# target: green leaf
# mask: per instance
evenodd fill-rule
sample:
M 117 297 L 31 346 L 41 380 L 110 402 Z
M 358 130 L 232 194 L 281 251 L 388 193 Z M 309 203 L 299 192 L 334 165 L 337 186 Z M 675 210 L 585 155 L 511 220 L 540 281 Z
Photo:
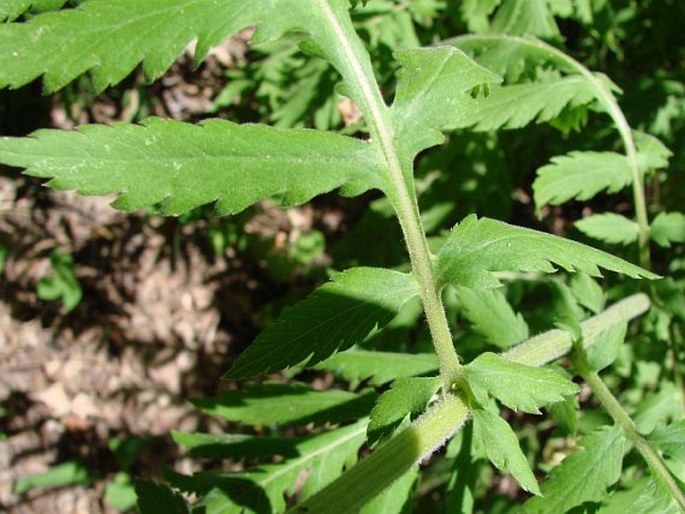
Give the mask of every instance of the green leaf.
M 485 32 L 489 30 L 490 24 L 488 18 L 500 4 L 502 0 L 462 0 L 459 4 L 462 19 L 466 24 L 469 32 Z
M 680 393 L 672 382 L 662 380 L 659 391 L 647 394 L 637 407 L 636 412 L 633 416 L 633 420 L 641 433 L 650 433 L 661 424 L 665 424 L 669 420 L 676 420 L 682 418 L 682 411 L 679 401 Z
M 19 87 L 44 74 L 47 91 L 57 90 L 86 71 L 92 71 L 96 89 L 100 90 L 123 79 L 143 60 L 146 76 L 151 79 L 160 76 L 193 39 L 198 38 L 197 57 L 203 57 L 209 49 L 240 30 L 260 20 L 270 2 L 252 0 L 248 9 L 240 0 L 224 0 L 219 3 L 212 0 L 118 0 L 114 1 L 92 1 L 81 4 L 78 9 L 70 9 L 36 16 L 28 22 L 7 24 L 0 27 L 0 87 Z
M 613 363 L 618 356 L 626 336 L 627 328 L 627 323 L 623 322 L 606 328 L 597 334 L 594 339 L 594 344 L 587 349 L 587 358 L 593 370 L 598 371 L 603 369 Z
M 36 488 L 57 488 L 80 484 L 83 485 L 89 484 L 93 479 L 91 472 L 84 466 L 80 463 L 75 461 L 69 461 L 52 467 L 43 473 L 23 477 L 18 479 L 15 485 L 15 492 L 19 495 Z
M 164 485 L 160 485 L 149 479 L 140 479 L 136 481 L 135 490 L 138 496 L 138 506 L 142 514 L 158 514 L 162 513 L 169 514 L 190 514 L 189 508 L 182 496 Z
M 393 431 L 402 421 L 408 415 L 416 416 L 424 410 L 431 398 L 437 391 L 440 386 L 440 381 L 438 377 L 432 378 L 405 378 L 396 380 L 388 391 L 384 392 L 377 400 L 370 415 L 370 421 L 367 429 L 369 441 L 374 442 Z
M 172 431 L 172 436 L 175 442 L 189 449 L 193 455 L 208 458 L 230 458 L 234 460 L 249 458 L 269 458 L 275 456 L 293 457 L 297 456 L 296 449 L 297 440 L 292 438 L 270 437 L 256 436 L 241 434 L 211 433 L 188 433 Z
M 469 383 L 479 403 L 486 406 L 488 399 L 488 394 L 498 399 L 501 403 L 514 410 L 519 409 L 529 413 L 540 414 L 539 408 L 548 404 L 564 400 L 564 396 L 570 396 L 579 393 L 579 387 L 556 372 L 548 369 L 529 366 L 509 361 L 493 353 L 487 352 L 482 354 L 465 367 Z
M 42 12 L 52 10 L 57 10 L 64 6 L 67 2 L 67 0 L 3 0 L 0 4 L 0 22 L 7 20 L 9 21 L 13 21 L 23 14 L 30 10 L 34 12 Z
M 511 83 L 519 81 L 523 75 L 543 66 L 555 69 L 562 72 L 574 74 L 578 71 L 571 66 L 560 56 L 548 51 L 542 42 L 533 37 L 518 37 L 482 34 L 484 35 L 470 35 L 454 38 L 446 42 L 461 49 L 471 56 L 480 64 L 505 78 L 506 82 Z
M 628 245 L 637 241 L 639 234 L 639 228 L 637 223 L 621 215 L 613 213 L 605 213 L 587 216 L 575 223 L 575 227 L 585 234 L 592 238 L 600 240 L 606 243 Z
M 353 464 L 357 459 L 357 452 L 365 440 L 366 420 L 362 420 L 352 425 L 304 438 L 295 445 L 296 457 L 275 464 L 266 464 L 257 468 L 235 473 L 213 472 L 201 472 L 188 477 L 170 472 L 167 478 L 172 485 L 184 491 L 204 495 L 216 488 L 220 489 L 211 495 L 211 506 L 204 502 L 208 512 L 227 514 L 285 512 L 284 492 L 292 494 L 299 478 L 306 475 L 306 480 L 299 494 L 300 501 L 304 500 L 339 476 L 345 466 Z
M 151 118 L 140 125 L 118 124 L 114 126 L 86 125 L 75 131 L 40 130 L 25 138 L 0 138 L 0 163 L 26 168 L 29 175 L 52 179 L 47 185 L 60 189 L 75 189 L 87 195 L 121 194 L 113 206 L 129 211 L 159 203 L 161 213 L 178 214 L 214 201 L 220 214 L 236 213 L 263 198 L 278 195 L 286 206 L 306 202 L 316 195 L 332 190 L 352 181 L 379 185 L 377 149 L 367 143 L 335 134 L 306 130 L 282 130 L 260 125 L 240 125 L 220 120 L 211 120 L 198 125 Z
M 471 322 L 473 330 L 484 336 L 489 343 L 503 349 L 508 348 L 528 338 L 529 334 L 528 327 L 522 316 L 514 311 L 500 289 L 486 290 L 471 289 L 466 287 L 458 286 L 456 290 L 461 307 L 461 314 Z
M 336 354 L 316 365 L 314 369 L 323 369 L 332 371 L 349 382 L 358 382 L 368 379 L 371 385 L 381 385 L 396 379 L 427 374 L 438 370 L 439 366 L 437 356 L 433 353 L 410 354 L 389 352 L 381 352 L 358 350 L 350 350 Z
M 114 479 L 108 483 L 104 495 L 105 502 L 118 511 L 125 512 L 135 508 L 138 500 L 134 486 L 128 473 L 121 472 L 116 475 Z
M 542 497 L 533 498 L 524 504 L 524 512 L 531 514 L 555 514 L 566 512 L 586 502 L 600 502 L 607 497 L 607 488 L 620 479 L 625 439 L 618 428 L 605 426 L 583 438 L 580 442 L 581 448 L 564 459 L 561 464 L 553 469 L 548 479 L 542 486 Z
M 667 426 L 657 429 L 648 436 L 649 441 L 655 445 L 660 450 L 669 456 L 677 460 L 685 461 L 685 419 L 681 419 Z
M 491 28 L 493 32 L 498 33 L 516 35 L 531 35 L 549 39 L 555 39 L 560 38 L 560 33 L 553 16 L 548 7 L 547 0 L 505 0 L 493 19 Z
M 575 273 L 570 279 L 570 288 L 572 293 L 580 304 L 596 314 L 604 309 L 606 300 L 606 296 L 601 286 L 596 281 L 586 274 L 582 273 Z
M 204 398 L 192 400 L 192 404 L 208 413 L 220 416 L 230 421 L 240 422 L 247 425 L 280 425 L 291 424 L 304 425 L 310 423 L 318 424 L 335 423 L 350 419 L 366 416 L 370 412 L 376 397 L 375 392 L 367 391 L 360 394 L 334 389 L 323 391 L 316 391 L 303 384 L 282 384 L 269 382 L 262 384 L 246 385 L 243 390 L 225 391 L 215 398 Z
M 600 276 L 599 267 L 637 278 L 641 277 L 655 279 L 657 275 L 629 263 L 611 255 L 573 241 L 536 231 L 485 218 L 478 219 L 475 215 L 470 215 L 455 227 L 439 252 L 437 265 L 441 282 L 475 288 L 493 288 L 501 285 L 492 272 L 505 271 L 539 271 L 549 273 L 556 271 L 552 264 L 556 264 L 568 271 L 581 271 L 593 276 Z
M 489 95 L 479 101 L 479 109 L 474 115 L 464 119 L 458 126 L 463 127 L 473 126 L 475 131 L 489 131 L 499 129 L 514 129 L 523 127 L 532 122 L 541 123 L 550 121 L 558 117 L 564 109 L 576 107 L 589 103 L 594 100 L 594 93 L 584 78 L 576 75 L 543 82 L 536 82 L 492 88 Z
M 471 95 L 474 88 L 490 83 L 496 83 L 500 81 L 499 77 L 476 63 L 461 51 L 453 47 L 437 47 L 439 48 L 405 50 L 395 53 L 396 58 L 402 67 L 398 73 L 397 91 L 391 111 L 397 147 L 405 160 L 411 162 L 417 153 L 424 149 L 442 143 L 444 138 L 440 130 L 452 127 L 460 120 L 472 116 L 476 111 L 478 104 Z
M 557 422 L 560 430 L 563 435 L 571 435 L 575 436 L 577 432 L 578 420 L 578 414 L 579 406 L 577 396 L 567 397 L 564 401 L 555 403 L 549 409 L 551 414 Z
M 540 489 L 528 462 L 520 447 L 517 437 L 507 422 L 498 415 L 483 409 L 477 409 L 473 410 L 474 433 L 475 441 L 482 446 L 492 464 L 500 470 L 510 472 L 519 483 L 523 489 L 536 495 L 540 495 Z
M 54 273 L 40 279 L 37 285 L 37 295 L 41 300 L 50 301 L 61 300 L 67 312 L 71 311 L 78 306 L 82 299 L 83 293 L 80 285 L 74 274 L 73 259 L 71 255 L 55 250 L 51 255 L 50 259 Z
M 660 481 L 654 480 L 654 478 L 650 478 L 646 486 L 644 491 L 631 507 L 631 514 L 682 514 L 682 510 L 668 488 Z
M 5 266 L 9 253 L 9 251 L 8 247 L 0 243 L 0 276 L 4 271 Z
M 666 168 L 673 153 L 657 138 L 649 134 L 639 131 L 633 131 L 633 136 L 638 152 L 638 162 L 640 169 L 646 172 L 650 170 Z
M 670 247 L 672 242 L 679 243 L 685 242 L 685 215 L 679 212 L 674 212 L 668 213 L 664 212 L 660 212 L 652 222 L 650 226 L 650 237 L 659 245 L 663 247 Z
M 604 190 L 610 193 L 614 193 L 629 185 L 633 181 L 627 158 L 623 155 L 614 152 L 574 151 L 566 155 L 553 157 L 550 164 L 542 167 L 537 172 L 538 176 L 533 184 L 535 202 L 538 208 L 547 204 L 558 205 L 572 199 L 587 200 Z
M 28 10 L 34 2 L 34 0 L 4 0 L 0 5 L 0 22 L 6 20 L 13 21 Z
M 354 268 L 338 274 L 328 283 L 319 288 L 306 299 L 284 311 L 277 321 L 260 334 L 256 339 L 242 354 L 228 373 L 228 378 L 238 378 L 276 371 L 299 363 L 307 359 L 309 365 L 315 364 L 336 352 L 344 350 L 363 340 L 373 331 L 391 321 L 405 303 L 418 295 L 418 286 L 411 275 L 380 268 Z

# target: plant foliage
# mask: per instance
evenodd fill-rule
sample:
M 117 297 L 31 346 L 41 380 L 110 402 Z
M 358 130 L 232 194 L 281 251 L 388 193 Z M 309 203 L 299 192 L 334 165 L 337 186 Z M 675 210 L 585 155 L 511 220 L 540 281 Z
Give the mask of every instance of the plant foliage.
M 83 125 L 72 131 L 39 130 L 25 137 L 0 137 L 0 162 L 46 180 L 46 186 L 91 195 L 118 194 L 112 206 L 127 211 L 153 207 L 158 214 L 180 215 L 209 203 L 217 215 L 234 215 L 257 203 L 293 207 L 334 191 L 369 205 L 358 224 L 339 240 L 351 257 L 332 260 L 330 280 L 277 316 L 238 357 L 224 377 L 231 385 L 214 397 L 192 399 L 194 407 L 225 422 L 226 432 L 172 433 L 195 457 L 211 459 L 202 470 L 190 475 L 166 472 L 168 487 L 143 478 L 135 484 L 140 512 L 206 513 L 339 512 L 388 513 L 441 510 L 548 513 L 615 507 L 633 497 L 638 512 L 683 509 L 683 407 L 673 398 L 685 375 L 681 363 L 685 317 L 683 286 L 685 223 L 678 200 L 666 195 L 648 209 L 645 180 L 660 192 L 665 170 L 680 157 L 665 146 L 683 140 L 685 97 L 672 65 L 649 65 L 654 77 L 666 77 L 655 116 L 624 111 L 617 98 L 623 92 L 608 76 L 629 82 L 623 51 L 639 55 L 640 45 L 623 36 L 643 17 L 656 17 L 651 3 L 512 0 L 463 1 L 452 12 L 447 1 L 341 0 L 85 0 L 81 2 L 13 0 L 0 6 L 0 86 L 17 88 L 41 78 L 46 92 L 57 91 L 87 73 L 93 92 L 118 84 L 140 64 L 149 81 L 160 77 L 193 40 L 198 65 L 212 47 L 250 27 L 252 55 L 226 74 L 229 80 L 215 105 L 232 121 L 215 119 L 192 124 L 149 117 L 137 124 Z M 549 214 L 560 213 L 590 238 L 623 247 L 609 253 L 561 236 L 566 225 L 554 223 Z M 498 495 L 488 462 L 518 481 L 522 506 Z M 577 375 L 589 385 L 609 417 L 596 414 L 571 378 Z M 512 209 L 515 196 L 519 207 L 534 202 L 544 227 L 525 228 L 527 209 Z M 643 78 L 626 90 L 623 105 L 655 85 Z M 72 305 L 63 286 L 53 277 L 42 290 Z M 296 262 L 309 263 L 327 247 L 320 232 L 311 252 Z M 611 212 L 613 199 L 629 190 L 633 197 L 617 212 Z M 71 463 L 63 480 L 82 481 L 82 470 Z M 543 366 L 568 353 L 570 369 Z M 239 236 L 215 230 L 220 248 Z M 485 216 L 491 213 L 515 213 L 512 224 Z M 589 202 L 581 218 L 567 203 Z M 618 400 L 606 384 L 630 388 Z M 543 425 L 527 414 L 541 415 L 543 407 L 552 413 Z M 660 280 L 659 272 L 670 276 L 648 287 L 631 279 Z M 624 275 L 597 281 L 603 269 Z M 642 459 L 623 459 L 629 444 Z M 576 27 L 576 38 L 565 48 L 569 27 Z M 359 112 L 341 128 L 344 111 Z M 651 308 L 640 323 L 627 324 Z M 668 42 L 664 54 L 679 46 Z

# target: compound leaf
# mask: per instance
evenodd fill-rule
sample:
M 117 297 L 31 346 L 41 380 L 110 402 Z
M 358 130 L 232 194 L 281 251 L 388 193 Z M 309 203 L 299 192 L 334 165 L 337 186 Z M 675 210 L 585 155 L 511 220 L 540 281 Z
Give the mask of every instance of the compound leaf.
M 278 424 L 291 424 L 304 425 L 311 423 L 318 425 L 328 422 L 334 423 L 365 416 L 370 412 L 376 397 L 374 392 L 367 391 L 359 394 L 336 389 L 317 391 L 304 384 L 283 384 L 268 382 L 263 384 L 247 385 L 241 390 L 224 391 L 214 398 L 202 398 L 191 401 L 195 406 L 210 414 L 220 416 L 230 421 L 240 422 L 246 425 L 268 426 Z
M 576 75 L 543 82 L 535 82 L 505 86 L 492 89 L 487 97 L 480 100 L 478 111 L 472 116 L 463 119 L 459 126 L 464 127 L 472 126 L 475 131 L 489 131 L 502 128 L 507 129 L 514 129 L 523 127 L 532 122 L 541 123 L 555 119 L 566 108 L 571 108 L 590 103 L 594 98 L 594 92 L 583 77 Z
M 518 482 L 522 488 L 536 495 L 540 495 L 540 489 L 528 462 L 520 447 L 517 437 L 508 423 L 498 415 L 484 409 L 474 409 L 473 416 L 475 441 L 481 445 L 492 464 L 500 470 L 510 472 Z
M 422 375 L 436 371 L 439 367 L 437 356 L 433 353 L 410 354 L 391 352 L 381 352 L 358 350 L 350 350 L 345 352 L 338 353 L 315 366 L 316 369 L 323 369 L 333 371 L 348 382 L 357 382 L 368 379 L 371 385 L 381 385 L 395 379 Z
M 307 359 L 310 365 L 316 364 L 336 352 L 344 350 L 366 338 L 372 331 L 385 325 L 397 314 L 402 306 L 418 294 L 418 286 L 411 275 L 381 268 L 353 268 L 335 276 L 332 281 L 319 288 L 306 299 L 285 311 L 275 323 L 262 332 L 242 354 L 228 373 L 226 377 L 237 378 L 275 371 L 297 364 Z
M 205 498 L 204 504 L 208 511 L 229 514 L 251 513 L 260 514 L 285 511 L 284 491 L 291 495 L 299 478 L 306 472 L 306 480 L 300 492 L 300 499 L 304 500 L 339 476 L 345 466 L 356 462 L 358 449 L 364 443 L 367 420 L 363 419 L 352 425 L 325 432 L 319 435 L 301 438 L 294 447 L 297 456 L 275 464 L 267 464 L 254 469 L 236 473 L 210 472 L 201 472 L 189 477 L 170 472 L 168 477 L 170 484 L 184 491 L 204 495 L 213 490 L 219 490 Z
M 602 427 L 582 439 L 580 443 L 581 449 L 566 457 L 561 464 L 553 469 L 548 479 L 542 486 L 542 497 L 532 498 L 524 506 L 524 511 L 529 514 L 556 514 L 562 512 L 567 512 L 573 508 L 586 502 L 601 502 L 607 495 L 607 488 L 616 482 L 620 477 L 625 439 L 617 427 Z
M 377 400 L 371 413 L 368 428 L 369 441 L 373 442 L 392 431 L 409 414 L 416 415 L 423 411 L 431 398 L 439 388 L 440 382 L 437 377 L 425 378 L 414 378 L 397 379 L 388 391 L 384 392 Z
M 373 145 L 339 135 L 309 130 L 283 130 L 261 125 L 238 125 L 224 120 L 210 120 L 198 125 L 152 118 L 140 125 L 118 124 L 114 126 L 86 125 L 75 131 L 40 130 L 25 138 L 0 138 L 0 163 L 26 168 L 29 175 L 52 179 L 47 185 L 60 189 L 75 189 L 83 194 L 96 195 L 122 193 L 113 205 L 124 210 L 131 210 L 160 203 L 162 213 L 179 214 L 195 207 L 215 201 L 219 213 L 235 213 L 264 198 L 279 194 L 284 205 L 298 204 L 352 181 L 378 185 L 378 158 Z
M 618 214 L 612 213 L 605 213 L 601 214 L 591 215 L 575 222 L 575 227 L 585 234 L 592 238 L 600 240 L 610 244 L 617 244 L 628 245 L 638 240 L 639 232 L 639 228 L 636 222 Z
M 579 387 L 575 384 L 552 370 L 524 365 L 507 360 L 493 353 L 487 352 L 482 354 L 465 367 L 469 383 L 477 399 L 481 404 L 486 405 L 489 394 L 511 409 L 519 409 L 526 412 L 540 414 L 539 408 L 548 404 L 564 400 L 564 397 L 573 395 L 579 392 Z
M 458 286 L 456 290 L 459 301 L 462 308 L 460 312 L 465 318 L 471 322 L 473 330 L 484 336 L 489 343 L 503 349 L 508 348 L 528 338 L 529 332 L 527 324 L 520 314 L 515 313 L 505 296 L 499 289 L 487 290 L 471 289 L 466 287 Z
M 685 215 L 679 212 L 661 212 L 656 217 L 650 226 L 650 237 L 659 245 L 663 247 L 670 247 L 672 242 L 679 243 L 685 242 Z
M 442 282 L 474 288 L 492 288 L 500 285 L 499 281 L 493 276 L 492 272 L 503 271 L 537 271 L 549 273 L 556 271 L 552 263 L 557 265 L 568 271 L 581 271 L 593 276 L 600 276 L 599 268 L 623 273 L 634 278 L 642 277 L 652 279 L 659 278 L 652 273 L 616 257 L 576 242 L 533 230 L 514 226 L 498 221 L 485 218 L 478 219 L 475 215 L 470 215 L 455 227 L 441 249 L 438 256 L 438 271 Z
M 623 155 L 612 152 L 575 151 L 565 155 L 552 158 L 551 163 L 539 169 L 537 177 L 533 184 L 535 201 L 538 208 L 547 204 L 558 205 L 572 199 L 587 200 L 604 190 L 610 193 L 615 193 L 633 182 L 627 158 Z

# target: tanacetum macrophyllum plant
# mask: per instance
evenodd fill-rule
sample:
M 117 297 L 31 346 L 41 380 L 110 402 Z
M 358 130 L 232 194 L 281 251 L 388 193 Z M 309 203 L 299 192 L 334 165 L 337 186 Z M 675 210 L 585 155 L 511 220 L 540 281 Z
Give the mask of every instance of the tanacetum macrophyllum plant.
M 634 448 L 642 459 L 637 474 L 645 479 L 619 489 L 633 494 L 635 512 L 680 512 L 685 506 L 684 490 L 663 456 L 682 457 L 685 429 L 682 418 L 648 432 L 641 431 L 598 374 L 618 357 L 630 321 L 650 309 L 650 298 L 630 286 L 605 309 L 602 288 L 593 280 L 605 269 L 633 279 L 658 279 L 649 268 L 649 229 L 642 187 L 645 172 L 640 163 L 654 162 L 658 144 L 637 144 L 614 96 L 618 89 L 605 75 L 593 73 L 554 47 L 530 37 L 473 35 L 394 52 L 397 81 L 387 96 L 378 84 L 373 61 L 352 20 L 375 7 L 345 0 L 90 0 L 78 3 L 0 25 L 0 86 L 15 88 L 41 77 L 46 92 L 56 91 L 87 72 L 97 92 L 118 83 L 140 64 L 150 81 L 160 76 L 193 39 L 200 62 L 209 49 L 247 27 L 257 27 L 250 41 L 254 48 L 294 34 L 302 51 L 329 64 L 339 75 L 338 92 L 358 105 L 364 120 L 356 137 L 309 129 L 290 129 L 212 119 L 196 125 L 150 117 L 139 124 L 85 125 L 73 131 L 40 130 L 24 138 L 0 138 L 0 162 L 48 180 L 46 186 L 92 195 L 119 194 L 112 206 L 127 211 L 153 206 L 163 214 L 178 215 L 201 205 L 214 204 L 217 215 L 232 215 L 265 198 L 292 207 L 333 190 L 352 197 L 374 189 L 382 194 L 398 221 L 410 266 L 356 267 L 339 272 L 307 298 L 289 308 L 248 347 L 225 376 L 233 380 L 253 378 L 290 368 L 332 371 L 346 386 L 320 391 L 295 380 L 285 383 L 251 381 L 241 389 L 194 402 L 199 408 L 248 427 L 269 427 L 273 430 L 236 434 L 173 433 L 175 440 L 198 454 L 259 463 L 238 472 L 203 471 L 190 476 L 167 473 L 168 487 L 143 478 L 136 485 L 142 513 L 230 513 L 235 512 L 390 513 L 409 508 L 421 463 L 445 447 L 447 512 L 472 512 L 486 461 L 514 478 L 522 491 L 503 512 L 516 507 L 530 513 L 584 512 L 617 500 L 625 455 Z M 598 191 L 633 186 L 637 220 L 634 240 L 640 244 L 641 268 L 616 256 L 567 239 L 472 214 L 429 240 L 419 204 L 415 167 L 417 156 L 472 127 L 480 132 L 552 121 L 578 108 L 609 113 L 627 152 L 576 152 L 554 159 L 534 183 L 542 204 L 589 198 Z M 576 417 L 577 373 L 610 415 L 578 439 L 577 448 L 556 466 L 533 470 L 513 428 L 511 411 L 534 414 L 556 405 L 557 416 Z M 513 308 L 505 294 L 513 283 L 546 283 L 563 297 L 567 310 L 548 313 L 559 327 L 530 338 L 528 323 Z M 367 341 L 419 303 L 434 352 L 410 353 L 376 351 Z M 491 28 L 518 31 L 521 9 L 553 25 L 547 1 L 504 0 L 486 8 L 467 1 L 473 20 L 485 20 L 501 2 Z M 454 325 L 454 306 L 481 337 L 480 349 L 466 363 Z M 0 14 L 12 20 L 39 2 L 13 1 Z M 309 427 L 309 435 L 285 438 L 278 427 Z M 559 270 L 580 274 L 566 282 L 550 274 Z M 173 488 L 195 496 L 192 505 Z M 566 368 L 554 363 L 565 356 Z

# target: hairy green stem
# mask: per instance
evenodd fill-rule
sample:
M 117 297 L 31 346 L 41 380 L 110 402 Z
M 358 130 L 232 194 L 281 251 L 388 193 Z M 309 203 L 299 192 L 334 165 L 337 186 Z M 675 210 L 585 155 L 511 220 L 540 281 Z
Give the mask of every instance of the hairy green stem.
M 331 513 L 357 512 L 362 505 L 389 486 L 398 478 L 423 458 L 435 451 L 465 423 L 469 416 L 468 407 L 457 397 L 448 393 L 432 408 L 368 457 L 344 473 L 341 477 L 313 496 L 292 512 Z M 507 359 L 533 366 L 541 366 L 572 351 L 572 340 L 567 331 L 552 330 L 525 341 L 503 355 Z M 650 302 L 646 294 L 638 293 L 621 301 L 599 314 L 581 323 L 581 330 L 587 348 L 594 343 L 595 335 L 604 329 L 615 324 L 628 321 L 642 314 L 649 308 Z
M 605 109 L 607 113 L 612 119 L 619 133 L 623 143 L 632 177 L 632 188 L 635 214 L 639 230 L 638 242 L 639 246 L 640 265 L 647 269 L 651 269 L 649 241 L 649 225 L 644 188 L 644 178 L 639 166 L 637 152 L 631 129 L 611 90 L 593 73 L 575 59 L 556 48 L 540 40 L 526 37 L 503 35 L 466 35 L 444 41 L 444 44 L 456 43 L 460 41 L 477 40 L 481 41 L 494 40 L 503 40 L 533 47 L 567 64 L 585 78 L 595 91 L 595 97 Z
M 584 350 L 575 351 L 574 363 L 578 372 L 591 388 L 593 392 L 618 426 L 620 426 L 628 440 L 633 444 L 651 469 L 653 476 L 663 484 L 670 492 L 681 508 L 685 511 L 685 495 L 659 455 L 652 447 L 639 433 L 635 424 L 632 419 L 623 408 L 618 400 L 599 376 L 597 372 L 590 367 Z
M 517 345 L 503 354 L 505 358 L 512 361 L 533 366 L 541 366 L 569 353 L 573 347 L 573 340 L 571 334 L 566 330 L 554 329 L 531 338 Z M 626 322 L 642 314 L 648 310 L 650 305 L 649 297 L 643 293 L 637 293 L 620 301 L 598 314 L 581 322 L 584 348 L 589 348 L 595 341 L 595 336 L 608 327 L 615 325 L 622 322 Z
M 291 511 L 291 513 L 342 514 L 358 512 L 363 505 L 379 494 L 391 483 L 423 459 L 427 458 L 461 428 L 470 416 L 467 406 L 456 396 L 447 393 L 444 397 L 409 427 L 387 442 L 377 451 L 354 467 L 351 471 L 344 474 L 337 480 Z
M 344 79 L 352 81 L 362 96 L 359 106 L 366 120 L 373 139 L 378 142 L 387 165 L 388 195 L 392 202 L 400 223 L 412 265 L 412 271 L 418 283 L 426 317 L 440 365 L 440 372 L 444 391 L 448 391 L 459 375 L 460 365 L 446 316 L 440 290 L 436 279 L 432 256 L 430 252 L 423 227 L 413 186 L 407 183 L 399 155 L 395 145 L 388 109 L 380 93 L 380 89 L 372 73 L 367 72 L 371 69 L 368 54 L 357 52 L 358 42 L 351 40 L 352 34 L 356 34 L 352 29 L 346 31 L 326 0 L 319 0 L 319 6 L 329 21 L 339 41 L 343 58 L 352 72 Z

